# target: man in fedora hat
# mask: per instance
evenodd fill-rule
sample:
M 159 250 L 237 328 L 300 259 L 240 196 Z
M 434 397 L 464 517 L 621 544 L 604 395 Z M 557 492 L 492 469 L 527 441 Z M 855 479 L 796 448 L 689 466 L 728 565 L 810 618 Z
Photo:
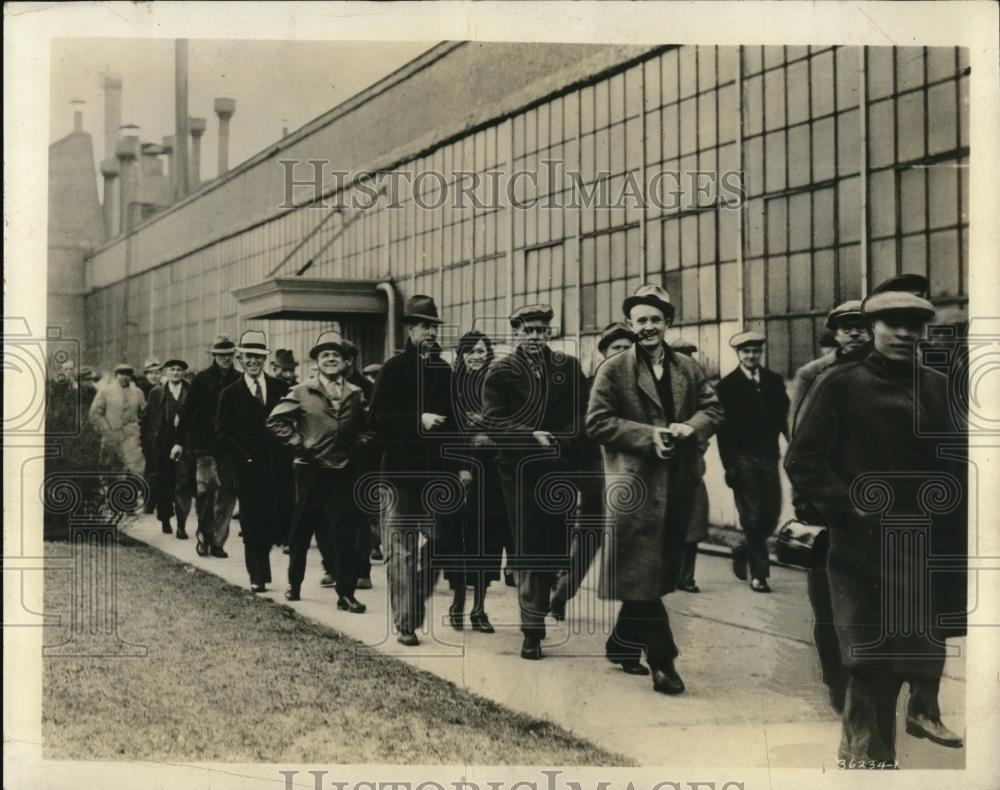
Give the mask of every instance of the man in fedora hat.
M 599 596 L 622 601 L 616 624 L 606 643 L 606 657 L 630 675 L 652 675 L 654 692 L 677 695 L 686 689 L 673 664 L 678 652 L 662 597 L 676 588 L 697 478 L 701 444 L 707 442 L 723 418 L 721 406 L 702 368 L 688 357 L 674 353 L 662 339 L 675 314 L 668 293 L 657 284 L 645 284 L 624 301 L 622 308 L 638 341 L 630 350 L 605 361 L 597 370 L 585 421 L 590 435 L 602 445 L 607 488 L 623 488 L 629 494 L 605 497 L 606 533 Z M 649 669 L 639 663 L 644 652 Z
M 296 371 L 300 363 L 295 360 L 293 351 L 289 349 L 277 349 L 274 354 L 271 364 L 273 376 L 282 380 L 290 387 L 295 386 L 298 382 Z
M 451 403 L 452 370 L 435 353 L 438 326 L 443 323 L 432 297 L 418 294 L 410 297 L 405 304 L 403 319 L 407 334 L 403 351 L 385 361 L 376 383 L 370 409 L 370 422 L 382 447 L 381 470 L 382 480 L 394 490 L 395 504 L 386 514 L 387 571 L 394 625 L 399 643 L 409 646 L 418 644 L 416 633 L 422 626 L 434 575 L 431 563 L 435 530 L 412 524 L 423 519 L 436 520 L 436 514 L 425 512 L 420 496 L 430 474 L 447 476 L 457 465 L 441 457 L 441 442 L 434 436 L 456 426 Z
M 144 396 L 148 400 L 152 388 L 160 384 L 163 376 L 164 367 L 155 356 L 151 356 L 145 359 L 142 375 L 136 377 L 135 382 L 137 387 L 142 391 Z
M 571 473 L 579 464 L 578 454 L 585 438 L 583 423 L 587 385 L 577 358 L 567 354 L 555 354 L 548 346 L 554 309 L 542 303 L 519 307 L 509 317 L 516 344 L 515 352 L 492 361 L 484 382 L 484 423 L 491 427 L 500 447 L 497 463 L 517 555 L 509 559 L 508 566 L 518 570 L 518 591 L 523 639 L 521 657 L 532 661 L 542 658 L 541 641 L 546 635 L 545 617 L 552 607 L 551 594 L 559 573 L 569 569 L 569 531 L 564 514 L 552 513 L 533 484 L 549 473 Z
M 354 613 L 363 613 L 366 607 L 355 598 L 357 576 L 356 533 L 361 521 L 354 490 L 358 475 L 353 455 L 371 438 L 366 429 L 365 403 L 362 391 L 344 378 L 348 353 L 343 336 L 336 329 L 321 333 L 309 354 L 319 367 L 317 377 L 297 385 L 287 392 L 267 418 L 266 427 L 276 438 L 295 453 L 296 505 L 291 527 L 287 600 L 300 600 L 308 549 L 314 532 L 322 554 L 336 578 L 337 608 Z
M 215 423 L 220 393 L 223 389 L 239 379 L 240 375 L 233 367 L 236 345 L 227 334 L 218 334 L 209 351 L 213 362 L 193 378 L 177 432 L 179 440 L 171 450 L 171 457 L 178 460 L 184 451 L 192 452 L 196 466 L 196 506 L 198 526 L 196 550 L 199 556 L 229 557 L 224 548 L 236 499 L 234 471 L 227 457 L 219 454 Z
M 115 382 L 98 390 L 91 404 L 89 414 L 91 422 L 102 438 L 102 454 L 109 463 L 123 467 L 133 474 L 142 476 L 145 467 L 140 438 L 140 421 L 142 412 L 145 407 L 145 398 L 133 381 L 134 368 L 125 362 L 114 367 Z
M 782 377 L 760 364 L 767 337 L 760 332 L 746 331 L 735 335 L 729 340 L 739 359 L 737 367 L 720 381 L 717 390 L 727 418 L 718 431 L 718 449 L 725 471 L 725 483 L 732 489 L 743 533 L 743 541 L 733 551 L 733 573 L 745 581 L 749 564 L 752 591 L 769 594 L 769 560 L 767 540 L 777 526 L 781 508 L 781 488 L 779 472 L 779 434 L 787 435 L 789 402 Z
M 289 386 L 282 380 L 264 373 L 263 368 L 269 352 L 265 334 L 258 330 L 246 330 L 235 349 L 244 372 L 242 376 L 221 390 L 215 425 L 219 441 L 219 456 L 225 456 L 235 472 L 236 490 L 239 501 L 245 560 L 252 592 L 263 592 L 272 579 L 269 557 L 271 546 L 282 542 L 285 530 L 282 523 L 293 505 L 291 462 L 285 450 L 267 429 L 265 422 L 271 412 L 288 392 Z
M 914 293 L 881 290 L 862 301 L 861 313 L 872 325 L 873 349 L 864 359 L 832 368 L 817 385 L 801 412 L 784 463 L 796 492 L 818 511 L 829 528 L 830 546 L 826 567 L 834 625 L 847 678 L 839 758 L 894 767 L 896 708 L 902 683 L 910 683 L 906 732 L 945 746 L 961 748 L 963 738 L 942 724 L 938 693 L 945 657 L 945 638 L 965 634 L 965 509 L 967 470 L 956 454 L 941 453 L 939 436 L 961 438 L 963 428 L 950 403 L 948 378 L 920 363 L 917 344 L 936 312 L 930 302 Z M 932 574 L 929 562 L 946 564 L 953 572 Z
M 164 534 L 172 534 L 170 518 L 176 516 L 177 524 L 176 537 L 183 540 L 188 538 L 186 531 L 186 520 L 190 511 L 194 489 L 194 478 L 190 453 L 184 453 L 177 459 L 171 459 L 171 450 L 179 441 L 178 427 L 189 393 L 189 386 L 183 380 L 183 373 L 188 367 L 186 362 L 177 358 L 170 358 L 161 367 L 166 381 L 151 388 L 141 423 L 142 444 L 146 462 L 146 476 L 151 486 L 153 503 Z

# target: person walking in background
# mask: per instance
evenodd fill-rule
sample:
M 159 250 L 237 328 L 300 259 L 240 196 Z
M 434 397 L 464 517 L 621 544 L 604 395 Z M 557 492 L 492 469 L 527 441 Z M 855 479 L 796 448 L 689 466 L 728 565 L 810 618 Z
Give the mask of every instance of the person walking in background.
M 676 589 L 702 448 L 722 420 L 722 408 L 703 370 L 688 357 L 675 353 L 662 339 L 676 312 L 666 291 L 657 284 L 645 284 L 624 301 L 622 308 L 638 341 L 631 349 L 605 361 L 598 369 L 591 392 L 586 421 L 588 433 L 602 445 L 607 487 L 623 487 L 628 494 L 604 497 L 607 526 L 599 593 L 602 598 L 622 601 L 614 628 L 606 643 L 606 657 L 630 675 L 651 675 L 655 692 L 681 694 L 686 688 L 674 665 L 678 652 L 662 597 Z M 639 662 L 645 653 L 648 669 Z
M 466 504 L 456 520 L 451 552 L 461 556 L 463 566 L 444 572 L 454 593 L 449 613 L 451 626 L 459 630 L 464 629 L 464 611 L 467 586 L 474 587 L 474 600 L 469 619 L 472 629 L 485 633 L 493 633 L 494 629 L 485 610 L 485 596 L 490 583 L 500 579 L 501 560 L 504 549 L 513 557 L 513 543 L 501 482 L 497 468 L 497 446 L 488 434 L 483 413 L 483 387 L 486 375 L 494 357 L 493 344 L 488 336 L 475 329 L 460 337 L 456 351 L 452 399 L 459 430 L 468 438 L 462 452 L 462 479 L 466 487 Z
M 138 476 L 143 476 L 145 465 L 141 443 L 140 419 L 145 405 L 145 399 L 141 391 L 132 382 L 134 368 L 123 362 L 114 368 L 115 381 L 97 391 L 89 410 L 90 421 L 102 438 L 102 455 L 108 465 L 121 467 Z
M 700 589 L 696 582 L 695 575 L 698 550 L 698 543 L 708 538 L 709 499 L 708 492 L 704 479 L 706 469 L 705 456 L 709 442 L 702 442 L 699 446 L 700 453 L 697 464 L 698 483 L 694 491 L 691 513 L 687 525 L 683 557 L 677 589 L 690 593 L 699 593 Z M 669 344 L 672 350 L 693 360 L 693 356 L 697 351 L 697 347 L 691 342 L 680 338 Z
M 548 305 L 536 304 L 517 308 L 509 318 L 517 347 L 513 353 L 493 361 L 486 375 L 484 387 L 484 420 L 501 445 L 498 467 L 516 550 L 513 565 L 518 571 L 518 592 L 523 638 L 521 657 L 528 660 L 542 659 L 541 641 L 546 635 L 545 617 L 550 612 L 552 591 L 559 572 L 569 570 L 569 529 L 564 514 L 550 513 L 534 483 L 551 473 L 571 476 L 575 459 L 567 451 L 582 444 L 586 383 L 578 360 L 569 354 L 556 354 L 548 347 L 554 310 Z
M 161 383 L 164 375 L 164 367 L 155 356 L 146 358 L 141 376 L 135 376 L 135 385 L 141 390 L 148 402 L 149 395 L 153 388 Z
M 363 392 L 344 378 L 349 353 L 341 333 L 331 330 L 321 334 L 310 351 L 310 357 L 317 362 L 319 375 L 290 389 L 274 408 L 266 421 L 267 429 L 281 442 L 295 453 L 296 506 L 291 528 L 287 600 L 300 601 L 308 551 L 314 532 L 325 563 L 336 579 L 337 609 L 362 614 L 366 608 L 355 596 L 357 576 L 356 534 L 360 521 L 354 490 L 358 476 L 353 457 L 371 438 L 366 430 Z
M 839 759 L 895 767 L 895 726 L 898 695 L 904 681 L 911 683 L 906 718 L 907 733 L 950 747 L 961 747 L 963 739 L 943 724 L 937 698 L 945 657 L 945 638 L 964 634 L 966 573 L 930 573 L 929 558 L 965 568 L 965 466 L 939 452 L 938 436 L 960 436 L 949 402 L 947 377 L 918 363 L 915 345 L 936 313 L 930 302 L 911 293 L 881 291 L 862 302 L 861 314 L 872 322 L 873 350 L 863 360 L 836 366 L 819 382 L 799 417 L 784 464 L 795 490 L 820 514 L 829 528 L 830 542 L 827 566 L 834 624 L 847 677 Z M 858 487 L 870 478 L 879 491 L 872 497 Z M 924 553 L 908 549 L 926 541 Z M 871 512 L 881 498 L 885 512 Z M 945 626 L 947 616 L 957 617 L 953 626 Z
M 232 367 L 236 346 L 227 334 L 219 334 L 209 350 L 213 360 L 209 367 L 197 373 L 193 379 L 177 432 L 179 440 L 171 450 L 171 458 L 177 460 L 186 450 L 194 455 L 196 467 L 196 505 L 198 525 L 196 551 L 199 556 L 228 557 L 224 549 L 236 500 L 234 471 L 227 457 L 219 454 L 215 429 L 215 422 L 221 390 L 240 379 L 240 374 Z
M 394 490 L 395 504 L 386 512 L 387 572 L 394 627 L 400 644 L 412 647 L 420 642 L 415 632 L 423 626 L 427 600 L 431 593 L 434 571 L 431 567 L 435 537 L 433 528 L 413 527 L 412 519 L 436 519 L 436 514 L 424 512 L 421 495 L 428 474 L 448 475 L 457 464 L 446 461 L 441 455 L 441 444 L 435 435 L 456 428 L 451 406 L 452 369 L 434 354 L 438 327 L 443 323 L 433 299 L 425 295 L 413 295 L 406 301 L 403 318 L 408 338 L 402 352 L 386 360 L 377 380 L 370 409 L 370 423 L 383 449 L 380 472 L 382 480 Z
M 290 387 L 295 386 L 298 382 L 296 371 L 300 363 L 295 360 L 293 351 L 289 349 L 277 349 L 271 362 L 272 376 L 283 381 Z
M 789 403 L 782 377 L 760 364 L 766 337 L 759 332 L 749 331 L 734 335 L 729 342 L 739 357 L 739 366 L 719 382 L 717 392 L 727 418 L 718 431 L 718 449 L 725 471 L 725 482 L 733 491 L 744 539 L 733 551 L 733 570 L 738 579 L 746 580 L 749 562 L 752 590 L 761 593 L 772 592 L 768 582 L 770 566 L 767 541 L 776 528 L 781 509 L 781 488 L 779 472 L 779 434 L 787 435 Z
M 189 367 L 185 361 L 174 358 L 166 361 L 162 367 L 166 380 L 151 389 L 141 423 L 141 439 L 146 462 L 145 475 L 152 489 L 156 513 L 164 534 L 172 534 L 170 518 L 176 516 L 177 525 L 176 538 L 187 540 L 186 521 L 190 512 L 194 490 L 194 475 L 190 453 L 183 453 L 176 459 L 171 457 L 172 448 L 178 444 L 180 420 L 189 395 L 189 385 L 183 381 L 183 372 Z
M 284 448 L 268 430 L 264 422 L 289 390 L 287 383 L 262 372 L 269 351 L 264 332 L 249 330 L 243 333 L 236 348 L 237 355 L 244 372 L 242 376 L 221 391 L 215 424 L 219 453 L 235 471 L 236 491 L 240 503 L 245 562 L 253 593 L 263 592 L 272 580 L 269 556 L 272 546 L 282 542 L 285 515 L 293 505 L 290 491 L 291 461 Z

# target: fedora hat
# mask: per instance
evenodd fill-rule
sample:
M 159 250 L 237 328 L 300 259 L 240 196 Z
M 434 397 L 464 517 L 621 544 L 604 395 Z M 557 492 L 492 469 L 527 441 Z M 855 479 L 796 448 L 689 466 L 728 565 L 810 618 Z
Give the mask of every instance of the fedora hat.
M 120 363 L 115 366 L 114 371 L 115 374 L 124 374 L 131 375 L 135 372 L 133 366 L 127 363 Z
M 603 354 L 607 347 L 612 343 L 619 339 L 628 339 L 634 343 L 636 337 L 624 323 L 615 321 L 606 326 L 602 333 L 597 346 L 599 352 Z
M 299 362 L 295 360 L 293 351 L 290 349 L 276 349 L 271 363 L 280 368 L 295 368 L 299 366 Z
M 426 321 L 431 323 L 440 324 L 445 322 L 439 317 L 437 308 L 433 298 L 428 295 L 417 294 L 410 297 L 406 302 L 404 307 L 403 322 L 413 322 Z
M 267 347 L 266 337 L 264 332 L 257 330 L 247 330 L 242 333 L 236 350 L 242 353 L 246 353 L 262 355 L 266 355 L 271 352 Z
M 235 352 L 236 346 L 228 335 L 224 333 L 219 333 L 216 337 L 211 348 L 208 351 L 213 354 L 231 354 Z
M 146 373 L 161 369 L 163 366 L 155 356 L 152 356 L 145 359 L 143 372 Z
M 320 352 L 326 350 L 334 350 L 338 352 L 343 356 L 348 356 L 348 352 L 345 339 L 337 330 L 328 330 L 320 334 L 314 346 L 310 349 L 309 354 L 312 359 L 317 359 Z
M 184 360 L 177 358 L 172 358 L 163 363 L 162 369 L 165 370 L 168 368 L 176 366 L 180 367 L 185 370 L 187 370 L 189 366 Z
M 627 319 L 632 308 L 639 304 L 646 304 L 657 308 L 662 311 L 667 322 L 672 322 L 676 311 L 670 300 L 668 292 L 659 285 L 652 283 L 648 283 L 639 287 L 633 295 L 626 298 L 621 306 L 624 314 Z

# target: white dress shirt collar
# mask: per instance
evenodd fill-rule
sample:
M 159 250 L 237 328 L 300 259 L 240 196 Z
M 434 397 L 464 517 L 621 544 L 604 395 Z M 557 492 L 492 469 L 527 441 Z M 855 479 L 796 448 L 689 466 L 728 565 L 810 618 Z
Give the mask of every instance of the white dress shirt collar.
M 255 382 L 259 382 L 263 399 L 266 403 L 267 397 L 267 388 L 265 376 L 262 372 L 256 380 L 247 373 L 244 373 L 244 380 L 252 396 L 256 397 L 256 386 Z

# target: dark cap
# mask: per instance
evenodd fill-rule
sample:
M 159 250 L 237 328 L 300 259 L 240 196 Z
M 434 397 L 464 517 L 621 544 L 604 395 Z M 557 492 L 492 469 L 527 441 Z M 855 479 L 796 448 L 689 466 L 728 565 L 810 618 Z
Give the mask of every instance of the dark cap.
M 534 304 L 522 306 L 513 311 L 509 317 L 509 321 L 512 327 L 517 328 L 522 322 L 530 320 L 536 320 L 551 321 L 554 315 L 554 310 L 550 305 L 544 304 Z
M 697 346 L 690 341 L 683 338 L 678 338 L 674 341 L 669 343 L 669 347 L 674 351 L 689 355 L 697 351 Z
M 425 295 L 417 294 L 412 296 L 406 301 L 402 320 L 405 322 L 415 322 L 426 321 L 431 323 L 440 324 L 445 322 L 439 317 L 436 305 L 432 297 Z
M 176 358 L 171 358 L 166 361 L 162 366 L 164 370 L 174 366 L 178 366 L 185 370 L 189 367 L 187 363 L 183 360 Z
M 903 273 L 889 278 L 873 288 L 869 296 L 886 292 L 907 292 L 921 297 L 928 300 L 930 296 L 929 281 L 925 276 L 913 273 Z
M 619 339 L 627 339 L 634 343 L 635 341 L 635 336 L 627 326 L 621 322 L 612 322 L 606 326 L 602 333 L 597 346 L 599 352 L 603 354 L 607 347 L 612 343 Z
M 861 308 L 861 300 L 850 300 L 837 306 L 829 313 L 825 324 L 827 329 L 834 330 L 842 320 L 855 320 L 862 319 Z

